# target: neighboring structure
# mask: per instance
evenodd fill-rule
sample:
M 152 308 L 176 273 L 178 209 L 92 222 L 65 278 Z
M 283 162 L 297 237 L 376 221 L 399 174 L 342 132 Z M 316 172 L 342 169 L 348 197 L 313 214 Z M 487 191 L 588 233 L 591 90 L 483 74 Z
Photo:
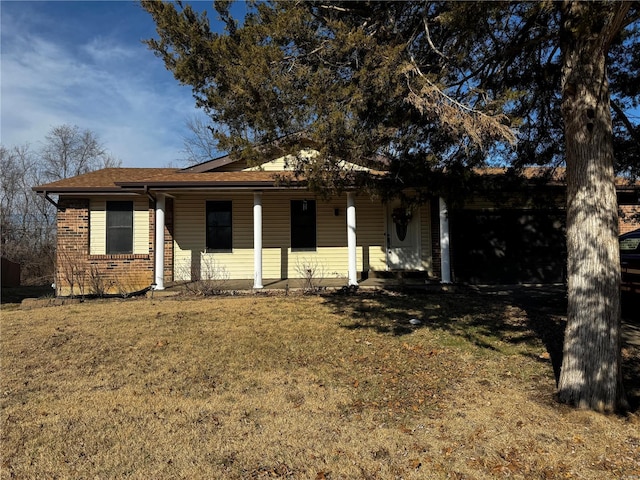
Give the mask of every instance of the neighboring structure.
M 354 191 L 325 200 L 293 181 L 284 186 L 275 177 L 287 174 L 285 157 L 252 168 L 227 156 L 185 169 L 161 168 L 123 168 L 105 169 L 33 188 L 42 195 L 58 195 L 58 237 L 56 282 L 58 295 L 98 293 L 128 293 L 148 288 L 164 289 L 167 284 L 204 279 L 250 279 L 254 289 L 262 288 L 267 281 L 303 277 L 312 269 L 316 277 L 344 278 L 344 284 L 354 285 L 364 278 L 384 272 L 419 272 L 428 280 L 447 282 L 454 281 L 510 282 L 562 280 L 564 252 L 563 189 L 561 182 L 549 182 L 541 195 L 537 186 L 532 186 L 533 197 L 520 189 L 501 202 L 490 195 L 470 199 L 463 208 L 448 209 L 445 199 L 434 197 L 422 206 L 409 208 L 397 202 L 386 204 Z M 511 251 L 524 247 L 521 262 L 511 266 L 503 260 L 516 258 Z M 638 208 L 637 186 L 629 187 L 629 199 L 635 194 L 634 208 Z M 534 197 L 539 194 L 549 202 L 543 209 Z M 509 217 L 508 230 L 494 228 Z M 497 258 L 508 268 L 508 274 L 495 264 Z M 505 232 L 517 240 L 502 241 Z M 496 176 L 503 171 L 486 171 Z
M 3 287 L 16 287 L 20 286 L 21 282 L 21 268 L 19 263 L 10 260 L 4 257 L 1 257 L 1 281 L 0 285 Z

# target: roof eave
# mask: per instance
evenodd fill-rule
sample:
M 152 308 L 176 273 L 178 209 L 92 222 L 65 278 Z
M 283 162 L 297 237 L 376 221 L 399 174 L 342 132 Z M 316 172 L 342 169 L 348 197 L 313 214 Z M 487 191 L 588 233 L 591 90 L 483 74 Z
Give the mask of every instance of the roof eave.
M 142 183 L 136 182 L 116 182 L 116 185 L 122 188 L 137 188 L 160 189 L 192 189 L 196 188 L 200 189 L 213 188 L 294 188 L 300 185 L 298 183 L 291 185 L 278 185 L 273 181 L 191 181 L 189 182 L 146 182 Z
M 36 187 L 32 187 L 32 190 L 37 193 L 48 194 L 62 194 L 71 193 L 75 194 L 90 193 L 110 193 L 116 194 L 129 193 L 143 193 L 143 191 L 135 192 L 132 190 L 124 190 L 119 187 L 54 187 L 50 188 Z

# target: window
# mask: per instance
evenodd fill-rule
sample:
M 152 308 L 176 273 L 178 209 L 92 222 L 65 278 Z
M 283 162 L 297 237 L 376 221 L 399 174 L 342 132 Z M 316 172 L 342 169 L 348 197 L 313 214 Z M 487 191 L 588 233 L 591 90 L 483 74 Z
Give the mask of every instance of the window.
M 232 252 L 232 201 L 206 201 L 206 245 L 207 251 Z
M 291 246 L 292 250 L 316 250 L 316 204 L 315 200 L 291 200 Z
M 106 201 L 106 254 L 133 254 L 133 201 Z

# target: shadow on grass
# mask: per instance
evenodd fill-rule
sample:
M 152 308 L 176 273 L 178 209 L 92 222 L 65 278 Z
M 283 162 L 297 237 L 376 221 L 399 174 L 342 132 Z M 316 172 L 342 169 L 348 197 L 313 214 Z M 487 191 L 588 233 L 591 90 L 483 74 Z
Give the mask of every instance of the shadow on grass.
M 511 288 L 470 288 L 460 289 L 455 293 L 430 293 L 422 291 L 394 291 L 360 292 L 356 295 L 346 296 L 337 295 L 327 296 L 328 302 L 336 312 L 347 316 L 349 320 L 344 323 L 343 327 L 350 330 L 369 329 L 377 333 L 398 336 L 407 335 L 418 329 L 426 327 L 445 331 L 482 348 L 496 350 L 496 339 L 511 344 L 535 347 L 537 341 L 542 343 L 548 354 L 557 383 L 561 369 L 564 333 L 566 322 L 566 290 L 564 286 L 522 287 L 518 286 Z M 640 346 L 624 344 L 622 368 L 625 386 L 633 413 L 640 408 Z M 632 322 L 630 315 L 636 315 L 637 305 L 629 305 L 627 300 L 623 305 L 623 318 L 626 323 Z M 533 353 L 524 353 L 542 362 L 548 360 Z

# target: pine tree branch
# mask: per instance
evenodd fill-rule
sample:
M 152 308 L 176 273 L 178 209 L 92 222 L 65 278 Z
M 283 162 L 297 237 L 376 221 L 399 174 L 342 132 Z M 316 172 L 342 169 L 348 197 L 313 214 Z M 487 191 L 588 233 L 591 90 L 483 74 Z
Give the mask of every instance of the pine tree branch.
M 603 45 L 607 50 L 611 43 L 621 30 L 627 25 L 627 15 L 633 2 L 618 2 L 612 18 L 606 33 Z
M 449 59 L 433 44 L 429 31 L 428 23 L 426 17 L 427 16 L 423 17 L 423 21 L 426 38 L 428 43 L 434 52 L 444 59 L 447 60 Z
M 612 108 L 618 116 L 621 122 L 623 123 L 629 134 L 639 145 L 640 143 L 640 130 L 632 124 L 625 113 L 620 106 L 616 101 L 612 99 L 610 103 Z

